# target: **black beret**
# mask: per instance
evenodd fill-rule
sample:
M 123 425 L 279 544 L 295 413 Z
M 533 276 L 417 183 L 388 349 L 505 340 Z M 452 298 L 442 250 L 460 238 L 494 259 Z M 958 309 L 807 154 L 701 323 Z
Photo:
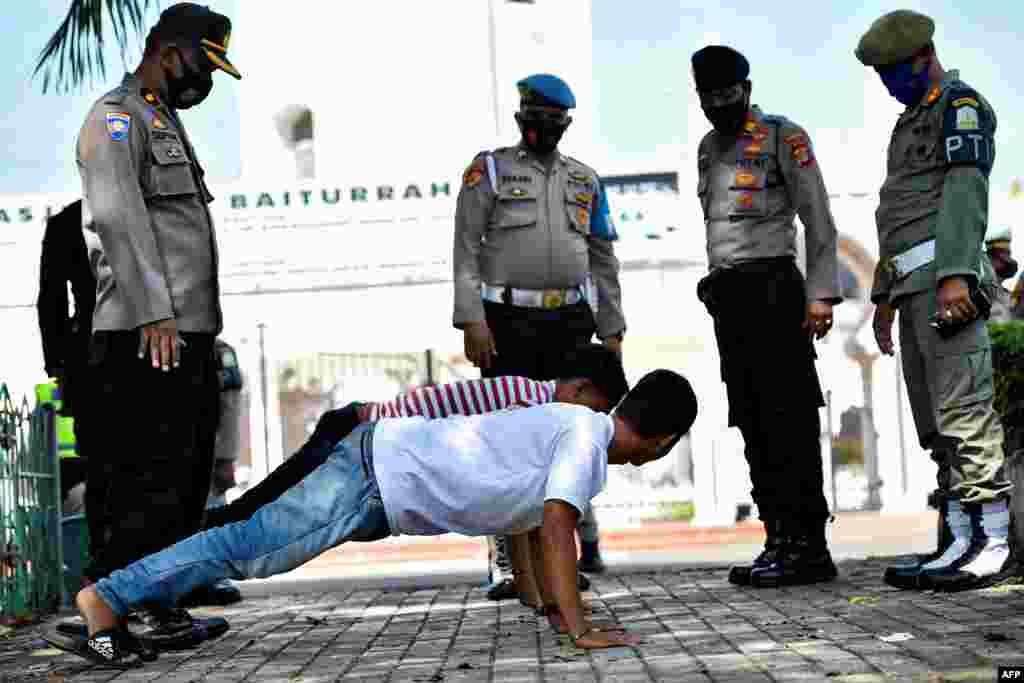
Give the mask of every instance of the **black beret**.
M 693 54 L 691 59 L 694 78 L 698 91 L 712 91 L 726 88 L 746 80 L 749 76 L 750 66 L 748 60 L 739 52 L 729 47 L 712 45 L 705 47 Z

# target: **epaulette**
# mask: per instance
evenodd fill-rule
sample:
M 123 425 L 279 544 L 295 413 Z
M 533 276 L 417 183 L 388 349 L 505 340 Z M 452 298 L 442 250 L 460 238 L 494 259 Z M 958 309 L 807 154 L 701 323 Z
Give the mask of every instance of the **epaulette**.
M 116 88 L 105 95 L 102 99 L 105 104 L 113 104 L 118 105 L 123 103 L 125 99 L 130 93 L 129 89 L 123 85 L 121 85 Z

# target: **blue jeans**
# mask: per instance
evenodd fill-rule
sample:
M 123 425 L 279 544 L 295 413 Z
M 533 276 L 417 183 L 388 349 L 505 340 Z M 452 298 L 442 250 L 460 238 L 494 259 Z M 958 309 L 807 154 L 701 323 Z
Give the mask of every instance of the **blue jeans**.
M 197 586 L 207 585 L 223 578 L 240 579 L 269 577 L 298 567 L 329 549 L 348 541 L 370 542 L 389 536 L 390 530 L 373 469 L 372 448 L 373 423 L 361 425 L 335 447 L 326 462 L 276 500 L 260 508 L 250 519 L 203 531 L 114 572 L 96 584 L 99 594 L 115 613 L 121 616 L 143 606 L 170 607 Z

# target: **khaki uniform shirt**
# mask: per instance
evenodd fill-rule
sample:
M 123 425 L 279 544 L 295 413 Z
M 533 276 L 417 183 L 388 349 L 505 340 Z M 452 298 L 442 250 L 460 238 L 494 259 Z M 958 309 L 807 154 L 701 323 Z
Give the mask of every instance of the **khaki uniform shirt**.
M 799 215 L 805 230 L 807 263 L 806 274 L 808 299 L 838 302 L 841 298 L 838 274 L 837 233 L 823 178 L 806 131 L 784 117 L 764 115 L 755 105 L 743 130 L 739 136 L 724 136 L 712 130 L 700 142 L 698 154 L 698 193 L 704 213 L 709 264 L 714 269 L 752 260 L 784 256 L 797 257 L 795 216 Z
M 958 71 L 952 70 L 918 105 L 908 108 L 897 121 L 888 150 L 887 177 L 881 189 L 876 219 L 879 238 L 880 258 L 872 290 L 872 301 L 879 302 L 918 292 L 935 289 L 942 278 L 960 275 L 988 285 L 994 282 L 994 274 L 983 246 L 988 220 L 988 173 L 994 160 L 995 151 L 992 137 L 996 127 L 995 113 L 984 98 L 960 80 Z M 934 238 L 936 242 L 935 260 L 896 281 L 890 260 L 915 245 Z
M 550 170 L 521 146 L 496 149 L 492 154 L 496 187 L 491 182 L 485 154 L 478 155 L 466 172 L 457 202 L 454 248 L 455 327 L 484 319 L 481 283 L 537 290 L 583 286 L 591 276 L 597 293 L 597 333 L 601 338 L 624 332 L 626 326 L 622 311 L 618 261 L 610 240 L 591 231 L 602 208 L 602 192 L 596 171 L 570 157 L 559 155 Z
M 217 268 L 217 246 L 212 220 L 207 205 L 213 199 L 203 179 L 204 173 L 176 113 L 143 89 L 139 79 L 128 73 L 120 86 L 100 98 L 89 112 L 78 139 L 77 160 L 84 191 L 83 221 L 90 262 L 98 280 L 94 325 L 95 330 L 130 330 L 155 321 L 175 318 L 180 331 L 218 334 L 222 327 Z

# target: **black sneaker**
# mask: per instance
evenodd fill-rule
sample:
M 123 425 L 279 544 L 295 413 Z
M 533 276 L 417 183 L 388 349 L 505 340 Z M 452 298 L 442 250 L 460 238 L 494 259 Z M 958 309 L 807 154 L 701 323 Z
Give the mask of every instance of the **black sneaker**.
M 228 581 L 219 581 L 210 585 L 198 587 L 177 602 L 181 607 L 228 606 L 239 602 L 243 599 L 239 589 Z
M 151 610 L 140 615 L 148 629 L 139 634 L 139 639 L 157 651 L 170 651 L 194 648 L 204 642 L 218 638 L 229 630 L 229 623 L 222 617 L 194 618 L 183 608 Z
M 492 583 L 487 590 L 486 595 L 489 600 L 500 601 L 514 599 L 518 599 L 518 592 L 512 579 L 502 579 L 502 580 Z

